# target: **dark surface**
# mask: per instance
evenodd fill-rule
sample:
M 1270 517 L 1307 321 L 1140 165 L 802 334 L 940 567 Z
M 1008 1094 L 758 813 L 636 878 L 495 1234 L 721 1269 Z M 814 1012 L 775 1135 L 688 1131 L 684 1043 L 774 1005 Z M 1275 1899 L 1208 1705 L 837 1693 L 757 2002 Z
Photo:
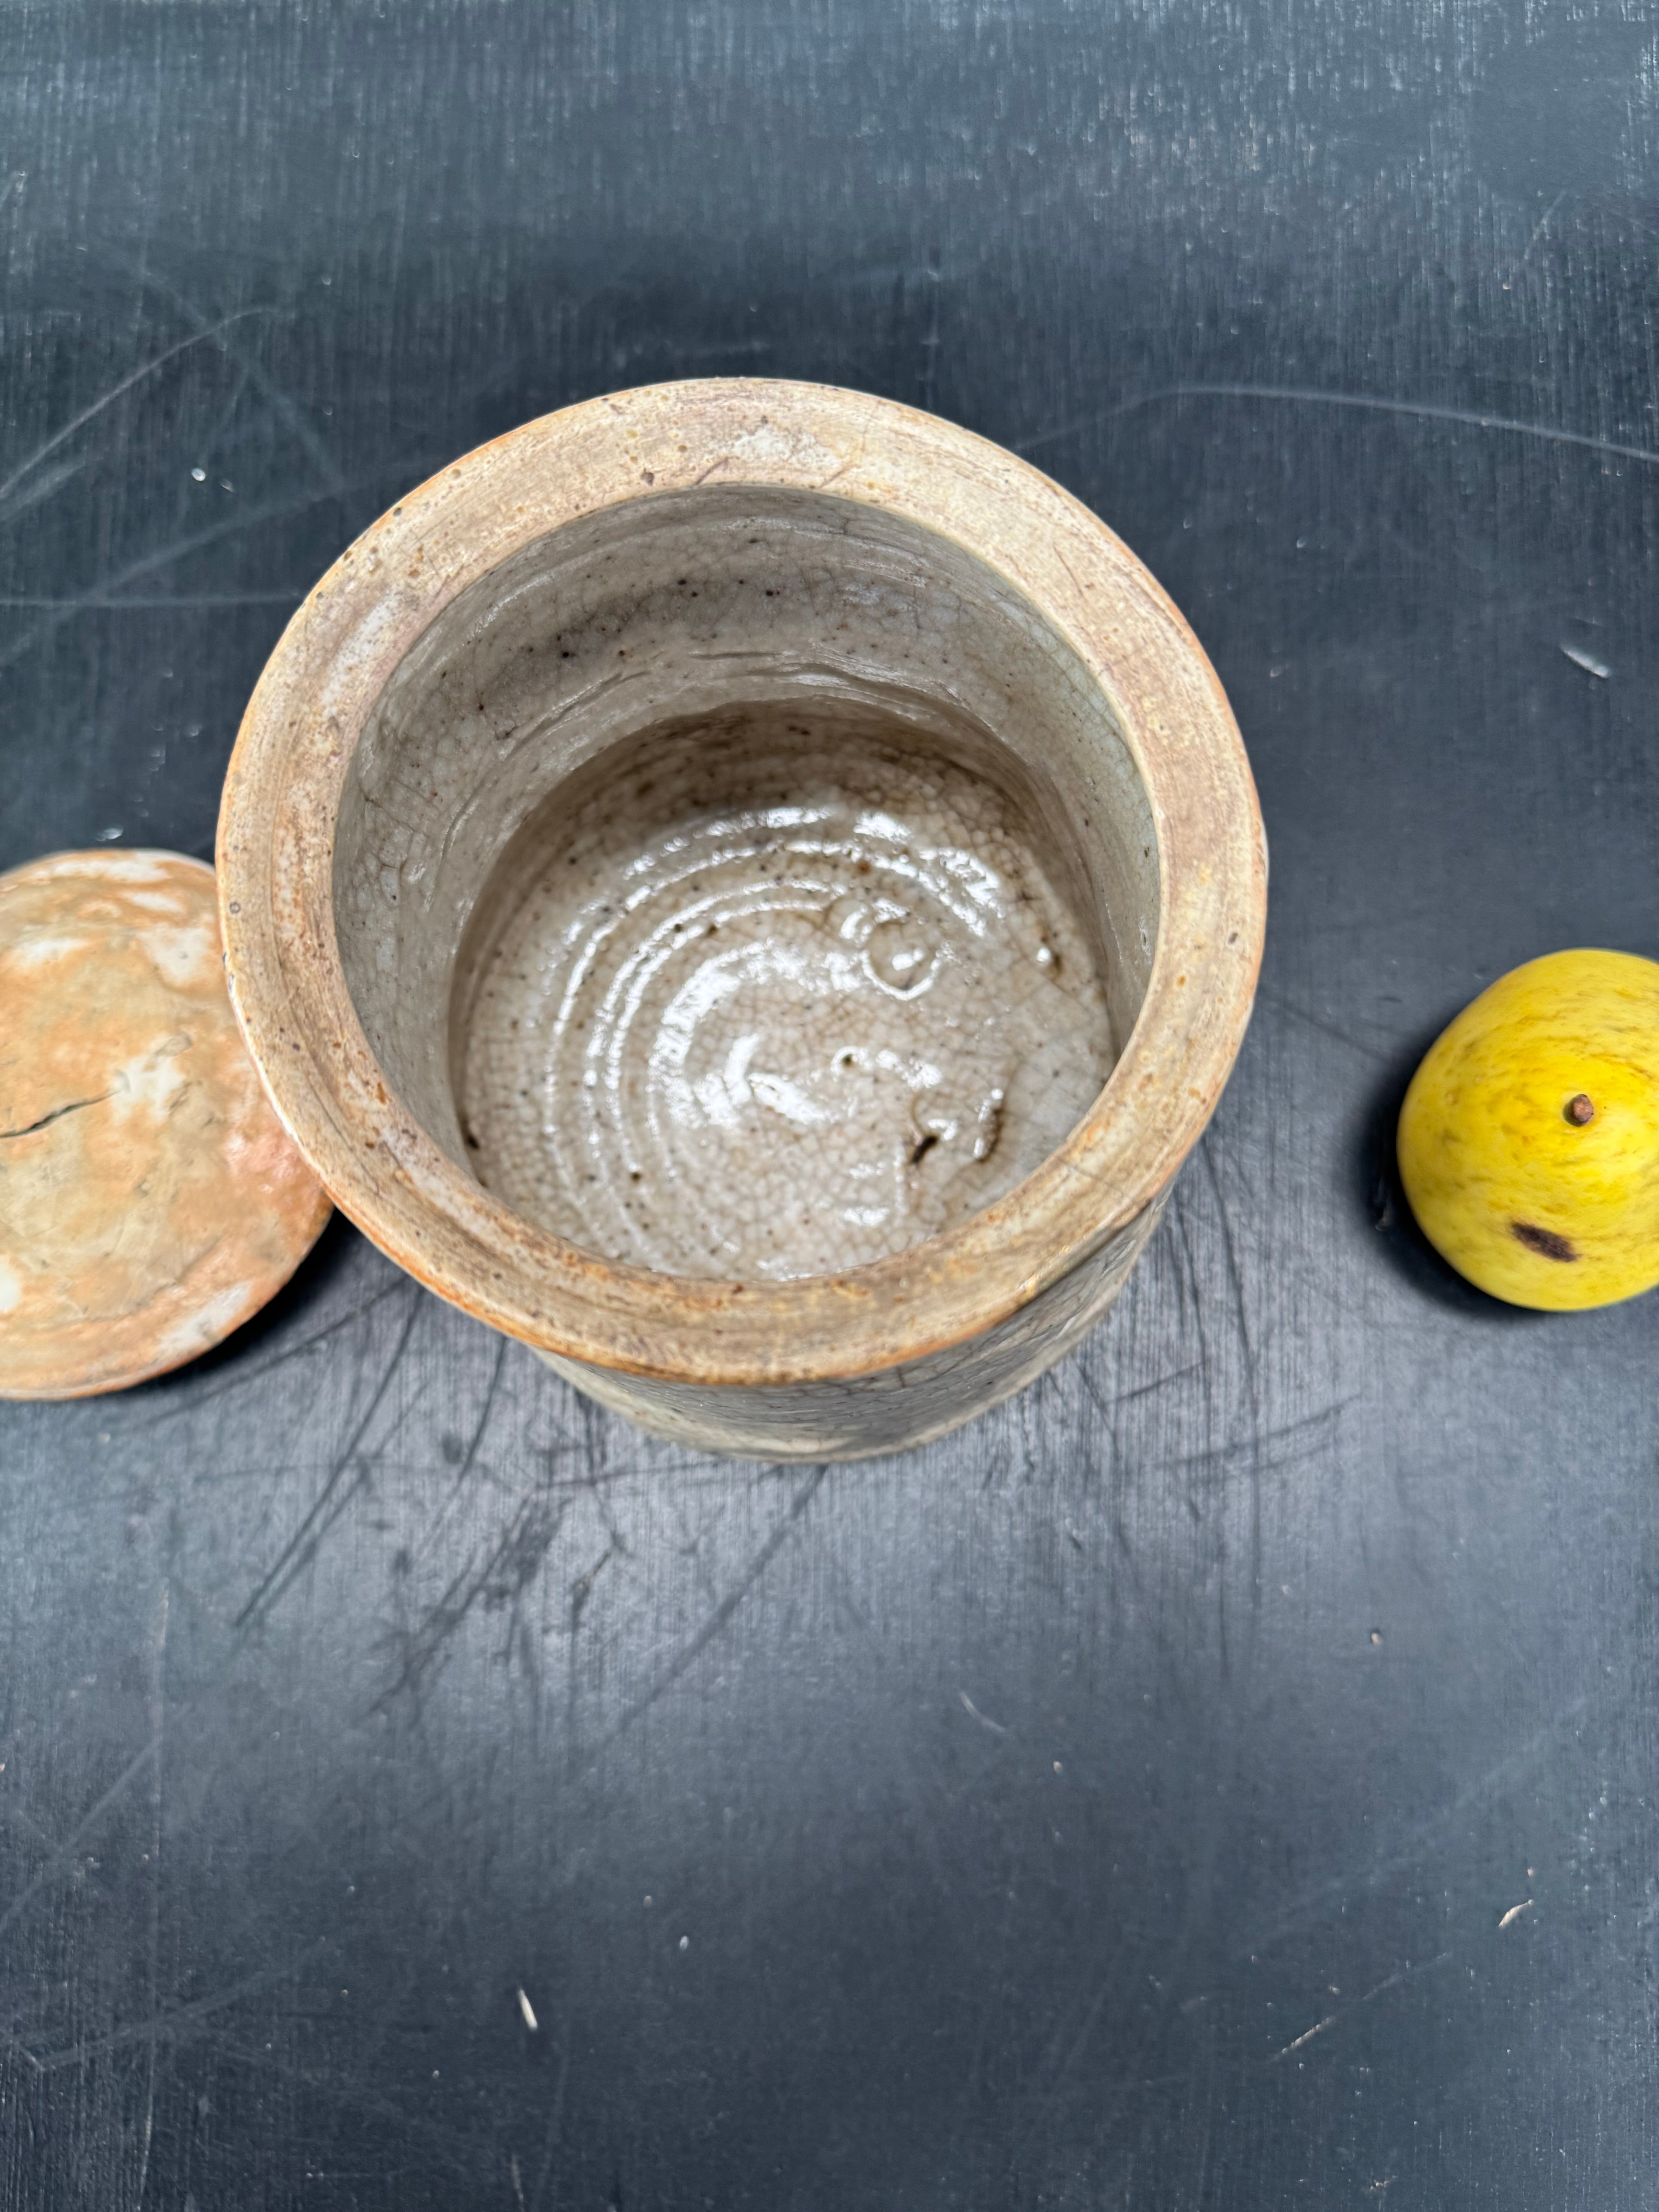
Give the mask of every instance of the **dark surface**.
M 1116 526 L 1185 606 L 1228 685 L 1253 757 L 1274 854 L 1273 903 L 1260 1007 L 1232 1088 L 1128 1294 L 1084 1353 L 977 1427 L 903 1461 L 787 1474 L 699 1459 L 647 1441 L 413 1285 L 341 1224 L 270 1314 L 196 1369 L 117 1400 L 0 1413 L 0 2207 L 982 2208 L 1650 2208 L 1659 2192 L 1659 1541 L 1653 1299 L 1583 1318 L 1517 1316 L 1461 1287 L 1402 1223 L 1385 1137 L 1414 1056 L 1478 986 L 1526 956 L 1584 941 L 1658 955 L 1654 311 L 1659 301 L 1659 21 L 1648 10 L 870 0 L 14 5 L 1 18 L 0 865 L 104 835 L 206 854 L 238 711 L 290 606 L 358 527 L 444 459 L 532 414 L 605 388 L 684 374 L 761 371 L 842 381 L 928 406 L 1034 456 Z

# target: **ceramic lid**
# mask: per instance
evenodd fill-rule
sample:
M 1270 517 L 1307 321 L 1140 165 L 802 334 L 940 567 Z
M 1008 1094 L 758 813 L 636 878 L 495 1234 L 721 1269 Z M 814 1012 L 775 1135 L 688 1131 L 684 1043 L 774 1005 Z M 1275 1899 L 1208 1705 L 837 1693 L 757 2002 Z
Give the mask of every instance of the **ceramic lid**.
M 237 1029 L 226 987 L 213 871 L 201 861 L 165 852 L 106 849 L 51 855 L 0 876 L 0 1398 L 69 1398 L 125 1388 L 182 1364 L 218 1343 L 269 1301 L 313 1243 L 330 1212 L 330 1202 L 271 1109 Z

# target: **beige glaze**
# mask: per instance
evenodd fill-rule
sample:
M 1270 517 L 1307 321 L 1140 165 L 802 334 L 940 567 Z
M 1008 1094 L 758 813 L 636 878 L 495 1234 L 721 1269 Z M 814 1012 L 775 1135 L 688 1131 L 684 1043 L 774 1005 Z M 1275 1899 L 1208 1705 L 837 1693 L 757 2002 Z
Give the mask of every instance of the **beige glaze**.
M 296 616 L 252 699 L 228 780 L 220 843 L 222 896 L 238 1012 L 280 1111 L 339 1201 L 393 1255 L 446 1295 L 529 1342 L 594 1395 L 687 1440 L 783 1459 L 882 1450 L 952 1425 L 1018 1386 L 1073 1343 L 1115 1294 L 1225 1079 L 1249 1012 L 1265 913 L 1265 849 L 1243 752 L 1214 676 L 1168 599 L 1103 526 L 1036 471 L 967 434 L 887 403 L 817 387 L 732 380 L 622 393 L 526 426 L 412 493 L 349 552 Z M 1103 981 L 1115 1066 L 1088 1109 L 1029 1175 L 938 1233 L 866 1263 L 785 1279 L 648 1270 L 559 1235 L 473 1172 L 493 1133 L 465 1129 L 470 1076 L 486 1042 L 479 994 L 557 839 L 552 822 L 671 730 L 693 756 L 733 716 L 865 732 L 998 792 Z
M 793 706 L 671 726 L 615 762 L 580 802 L 566 795 L 496 898 L 502 919 L 457 1025 L 462 1132 L 481 1182 L 522 1215 L 600 1255 L 675 1274 L 759 1280 L 836 1273 L 882 1258 L 964 1220 L 1037 1168 L 1088 1109 L 1112 1065 L 1109 1016 L 1089 938 L 1046 877 L 1028 830 L 998 787 L 874 724 Z
M 63 1398 L 121 1389 L 174 1367 L 216 1344 L 267 1302 L 313 1243 L 330 1212 L 328 1200 L 273 1115 L 232 1018 L 224 981 L 213 872 L 200 862 L 167 852 L 104 850 L 52 855 L 0 877 L 0 1398 Z

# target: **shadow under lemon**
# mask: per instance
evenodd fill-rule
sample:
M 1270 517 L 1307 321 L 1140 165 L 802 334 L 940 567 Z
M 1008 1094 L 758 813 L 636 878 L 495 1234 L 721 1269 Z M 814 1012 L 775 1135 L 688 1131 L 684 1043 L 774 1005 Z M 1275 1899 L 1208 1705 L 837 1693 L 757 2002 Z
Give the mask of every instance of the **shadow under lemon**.
M 1358 1161 L 1358 1190 L 1366 1217 L 1388 1264 L 1411 1288 L 1452 1312 L 1475 1320 L 1510 1326 L 1536 1325 L 1553 1318 L 1545 1312 L 1510 1304 L 1482 1291 L 1462 1276 L 1431 1243 L 1419 1224 L 1406 1194 L 1396 1149 L 1399 1119 L 1407 1091 L 1422 1060 L 1448 1025 L 1445 1018 L 1425 1026 L 1402 1043 L 1373 1079 L 1364 1103 Z

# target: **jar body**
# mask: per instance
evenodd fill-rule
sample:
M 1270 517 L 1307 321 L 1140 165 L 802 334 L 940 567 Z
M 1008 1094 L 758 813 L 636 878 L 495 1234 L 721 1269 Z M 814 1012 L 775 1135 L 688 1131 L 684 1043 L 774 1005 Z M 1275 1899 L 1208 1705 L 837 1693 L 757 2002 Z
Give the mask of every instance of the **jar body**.
M 976 1418 L 1028 1385 L 1077 1346 L 1114 1304 L 1164 1210 L 1165 1192 L 1083 1261 L 1005 1320 L 963 1343 L 857 1376 L 777 1385 L 725 1385 L 663 1381 L 576 1361 L 544 1350 L 538 1355 L 577 1389 L 658 1436 L 692 1449 L 781 1463 L 848 1460 L 891 1453 L 928 1442 Z
M 936 1437 L 1020 1389 L 1076 1346 L 1117 1296 L 1221 1094 L 1248 1023 L 1263 942 L 1267 855 L 1247 759 L 1219 683 L 1176 609 L 1104 524 L 1025 463 L 953 426 L 863 394 L 738 378 L 614 393 L 522 427 L 410 492 L 345 552 L 296 613 L 252 696 L 227 777 L 217 854 L 222 921 L 236 1017 L 280 1117 L 331 1197 L 386 1253 L 441 1296 L 532 1349 L 583 1393 L 686 1446 L 784 1462 L 877 1455 Z M 498 1032 L 482 1009 L 549 829 L 668 728 L 723 744 L 736 715 L 866 716 L 1017 803 L 1097 949 L 1115 1060 L 1088 1110 L 1000 1195 L 910 1246 L 794 1273 L 737 1262 L 717 1276 L 636 1255 L 491 1182 L 490 1128 L 474 1126 L 470 1104 L 533 1094 L 483 1084 Z M 544 1101 L 525 1109 L 551 1143 L 567 1125 Z

